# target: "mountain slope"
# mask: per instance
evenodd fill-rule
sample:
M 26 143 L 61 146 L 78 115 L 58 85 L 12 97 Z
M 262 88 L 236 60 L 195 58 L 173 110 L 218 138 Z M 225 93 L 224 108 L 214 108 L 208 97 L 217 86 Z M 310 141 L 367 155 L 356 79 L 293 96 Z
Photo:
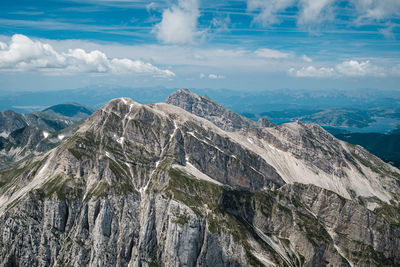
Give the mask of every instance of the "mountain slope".
M 353 144 L 357 144 L 365 148 L 370 152 L 379 157 L 387 162 L 391 163 L 393 166 L 400 167 L 400 134 L 390 134 L 368 133 L 348 133 L 344 134 L 338 134 L 334 135 L 339 139 Z
M 165 103 L 141 105 L 125 97 L 111 101 L 79 125 L 76 133 L 52 150 L 25 161 L 13 168 L 0 172 L 0 265 L 53 265 L 150 266 L 160 264 L 170 266 L 329 266 L 375 266 L 400 264 L 400 240 L 399 219 L 394 216 L 373 211 L 385 206 L 395 210 L 399 191 L 398 170 L 382 162 L 364 150 L 339 141 L 318 126 L 295 123 L 271 128 L 260 127 L 240 129 L 234 132 L 222 130 L 213 123 L 174 106 Z M 318 185 L 304 185 L 310 181 Z

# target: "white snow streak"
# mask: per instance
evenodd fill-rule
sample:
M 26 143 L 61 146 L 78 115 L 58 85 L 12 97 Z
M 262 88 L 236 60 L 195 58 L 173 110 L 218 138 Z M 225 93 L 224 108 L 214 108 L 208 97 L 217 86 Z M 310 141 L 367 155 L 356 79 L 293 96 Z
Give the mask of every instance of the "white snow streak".
M 51 157 L 52 158 L 53 158 L 54 150 L 49 154 L 48 158 L 49 158 L 45 163 L 40 169 L 38 173 L 35 176 L 30 182 L 19 189 L 15 192 L 13 192 L 11 196 L 8 197 L 5 193 L 0 198 L 0 216 L 3 214 L 7 207 L 9 205 L 15 201 L 21 198 L 29 192 L 33 190 L 34 189 L 39 188 L 50 176 L 54 176 L 56 174 L 52 172 L 53 171 L 48 169 Z
M 172 167 L 183 171 L 194 176 L 195 177 L 200 180 L 202 180 L 216 184 L 220 186 L 222 186 L 223 185 L 219 182 L 210 177 L 199 170 L 197 168 L 187 161 L 186 164 L 186 166 L 179 165 L 177 164 L 173 164 Z
M 125 138 L 123 137 L 119 137 L 116 141 L 121 145 L 123 145 Z

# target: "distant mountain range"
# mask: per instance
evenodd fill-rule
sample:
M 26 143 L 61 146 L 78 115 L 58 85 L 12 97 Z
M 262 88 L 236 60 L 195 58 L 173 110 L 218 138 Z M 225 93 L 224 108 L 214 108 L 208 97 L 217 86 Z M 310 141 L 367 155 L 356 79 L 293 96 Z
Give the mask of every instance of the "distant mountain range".
M 21 114 L 10 110 L 0 111 L 0 169 L 8 167 L 14 163 L 42 152 L 58 144 L 63 138 L 63 130 L 73 125 L 83 119 L 89 116 L 93 113 L 93 109 L 86 106 L 74 103 L 65 103 L 46 108 L 44 110 L 26 114 Z
M 227 89 L 196 89 L 192 90 L 199 95 L 206 95 L 231 110 L 255 121 L 265 118 L 277 124 L 294 121 L 313 122 L 324 126 L 339 127 L 341 131 L 361 132 L 372 132 L 385 133 L 396 128 L 400 123 L 400 95 L 398 91 L 364 89 L 354 90 L 293 90 L 285 89 L 264 91 L 240 92 Z M 160 87 L 148 88 L 124 88 L 102 87 L 92 87 L 73 90 L 4 94 L 0 99 L 0 110 L 10 109 L 20 113 L 30 112 L 43 109 L 56 103 L 69 102 L 77 102 L 97 109 L 113 98 L 123 96 L 132 98 L 142 103 L 154 103 L 163 101 L 177 89 Z
M 127 97 L 113 99 L 88 117 L 60 131 L 55 131 L 51 138 L 59 140 L 39 151 L 35 145 L 30 157 L 18 160 L 12 167 L 0 171 L 0 266 L 7 266 L 396 266 L 400 265 L 400 170 L 384 162 L 361 147 L 339 140 L 316 124 L 297 122 L 275 125 L 264 119 L 257 123 L 229 110 L 205 96 L 200 96 L 186 89 L 181 89 L 171 94 L 164 103 L 140 104 Z M 63 115 L 86 114 L 79 105 L 61 108 L 50 108 L 51 112 Z M 8 112 L 23 128 L 13 130 L 25 132 L 26 117 Z M 33 135 L 26 131 L 25 139 L 31 140 Z M 42 135 L 39 140 L 49 139 L 50 135 Z

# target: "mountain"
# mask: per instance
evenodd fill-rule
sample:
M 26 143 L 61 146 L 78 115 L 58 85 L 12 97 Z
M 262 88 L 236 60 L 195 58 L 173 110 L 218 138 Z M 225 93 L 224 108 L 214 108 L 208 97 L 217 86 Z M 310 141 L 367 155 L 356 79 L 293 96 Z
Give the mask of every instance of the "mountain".
M 60 104 L 49 107 L 43 110 L 40 114 L 47 114 L 59 117 L 65 117 L 75 121 L 77 121 L 91 115 L 94 111 L 93 109 L 87 106 L 75 103 L 62 103 L 64 104 Z
M 185 266 L 395 266 L 400 264 L 400 231 L 399 204 L 400 171 L 372 155 L 362 148 L 340 141 L 315 124 L 291 123 L 267 128 L 245 124 L 246 120 L 223 110 L 218 120 L 215 114 L 206 112 L 219 108 L 210 100 L 205 104 L 204 99 L 186 90 L 180 90 L 166 100 L 174 99 L 174 105 L 163 103 L 143 105 L 128 98 L 114 99 L 76 126 L 76 131 L 55 148 L 24 161 L 12 168 L 0 172 L 0 265 L 11 266 Z
M 4 137 L 13 131 L 28 126 L 33 126 L 46 131 L 55 131 L 63 129 L 92 114 L 93 110 L 89 107 L 75 103 L 65 103 L 46 108 L 44 110 L 26 114 L 21 114 L 10 110 L 2 111 L 0 113 L 0 135 Z
M 74 103 L 65 103 L 58 105 L 52 106 L 41 111 L 25 114 L 20 114 L 10 110 L 0 112 L 0 170 L 11 166 L 15 163 L 32 155 L 41 153 L 57 145 L 67 134 L 68 130 L 62 131 L 94 113 L 92 109 L 82 105 Z

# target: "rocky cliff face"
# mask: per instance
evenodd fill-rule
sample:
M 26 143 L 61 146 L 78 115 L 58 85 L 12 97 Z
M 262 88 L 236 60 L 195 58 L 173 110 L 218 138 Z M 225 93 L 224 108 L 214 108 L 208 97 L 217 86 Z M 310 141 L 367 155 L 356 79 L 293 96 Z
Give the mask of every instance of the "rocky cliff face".
M 125 97 L 110 102 L 78 126 L 75 133 L 53 149 L 0 172 L 0 265 L 11 266 L 274 266 L 392 266 L 400 264 L 400 234 L 398 213 L 399 171 L 382 162 L 359 147 L 353 147 L 337 140 L 319 127 L 313 125 L 291 124 L 271 128 L 247 126 L 229 132 L 210 116 L 197 117 L 196 107 L 192 109 L 193 114 L 169 104 L 141 105 Z

